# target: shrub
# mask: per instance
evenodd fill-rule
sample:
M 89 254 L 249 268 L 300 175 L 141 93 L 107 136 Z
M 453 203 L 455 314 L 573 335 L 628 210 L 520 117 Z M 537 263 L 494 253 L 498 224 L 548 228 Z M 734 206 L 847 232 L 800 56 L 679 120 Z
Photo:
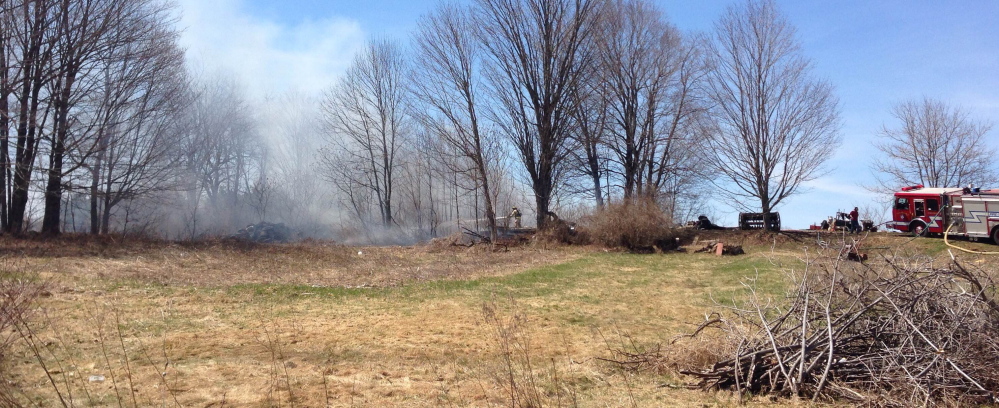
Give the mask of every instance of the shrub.
M 557 217 L 550 217 L 548 223 L 543 227 L 538 230 L 535 236 L 535 241 L 544 244 L 586 245 L 591 242 L 587 235 L 578 230 L 574 224 L 566 221 Z
M 690 242 L 691 234 L 689 230 L 675 227 L 667 214 L 666 215 L 652 199 L 634 199 L 608 205 L 583 219 L 580 227 L 591 240 L 595 243 L 614 248 L 624 248 L 633 252 L 650 252 L 656 249 L 665 251 L 674 249 Z

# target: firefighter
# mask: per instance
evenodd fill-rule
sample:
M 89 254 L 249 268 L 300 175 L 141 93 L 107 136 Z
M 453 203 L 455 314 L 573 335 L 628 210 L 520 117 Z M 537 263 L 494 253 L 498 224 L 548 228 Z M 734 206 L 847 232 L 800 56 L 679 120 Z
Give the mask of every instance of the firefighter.
M 522 215 L 518 208 L 516 207 L 512 207 L 512 210 L 509 215 L 508 218 L 512 218 L 514 221 L 514 228 L 521 228 L 521 225 Z
M 851 233 L 859 234 L 862 230 L 859 223 L 859 212 L 857 206 L 849 213 L 850 219 L 850 225 L 849 229 Z

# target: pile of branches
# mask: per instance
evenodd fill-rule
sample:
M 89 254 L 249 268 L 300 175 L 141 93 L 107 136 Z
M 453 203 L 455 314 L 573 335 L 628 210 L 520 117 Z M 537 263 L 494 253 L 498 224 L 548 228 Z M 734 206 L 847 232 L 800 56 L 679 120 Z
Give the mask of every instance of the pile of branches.
M 786 397 L 793 396 L 822 400 L 841 400 L 880 406 L 900 406 L 946 404 L 968 405 L 996 403 L 999 394 L 999 312 L 994 281 L 988 272 L 963 265 L 956 260 L 945 265 L 928 260 L 889 258 L 874 265 L 848 264 L 834 261 L 819 265 L 812 264 L 804 273 L 792 274 L 795 289 L 784 299 L 767 299 L 748 283 L 749 298 L 744 305 L 728 307 L 728 314 L 711 316 L 691 337 L 703 336 L 717 328 L 735 351 L 702 369 L 684 369 L 679 372 L 697 379 L 692 388 L 735 390 L 741 395 L 748 393 Z

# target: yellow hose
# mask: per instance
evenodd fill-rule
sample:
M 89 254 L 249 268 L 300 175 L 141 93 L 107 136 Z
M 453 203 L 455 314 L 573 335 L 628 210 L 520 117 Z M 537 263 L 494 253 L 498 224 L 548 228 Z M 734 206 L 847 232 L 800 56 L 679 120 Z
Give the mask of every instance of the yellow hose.
M 955 249 L 968 253 L 983 255 L 999 255 L 999 252 L 993 251 L 980 251 L 972 250 L 960 247 L 949 243 L 948 238 L 949 232 L 955 224 L 951 223 L 948 227 L 944 234 L 943 238 L 946 245 Z

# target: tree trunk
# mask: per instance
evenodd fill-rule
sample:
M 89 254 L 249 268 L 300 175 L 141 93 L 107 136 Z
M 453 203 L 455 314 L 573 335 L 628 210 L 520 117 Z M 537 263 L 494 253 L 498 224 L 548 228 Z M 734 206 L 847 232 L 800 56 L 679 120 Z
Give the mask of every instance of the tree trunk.
M 44 69 L 48 65 L 49 49 L 43 50 L 43 46 L 51 48 L 51 40 L 47 34 L 49 30 L 48 22 L 50 2 L 38 2 L 30 12 L 25 5 L 20 26 L 25 31 L 17 33 L 23 40 L 20 47 L 21 62 L 19 84 L 20 92 L 17 96 L 18 111 L 14 169 L 11 182 L 11 190 L 5 231 L 18 234 L 23 232 L 26 209 L 29 196 L 30 182 L 38 144 L 36 138 L 39 125 L 38 112 L 40 101 L 40 93 L 47 79 Z
M 63 187 L 62 182 L 66 140 L 68 135 L 69 122 L 68 117 L 72 87 L 75 81 L 75 69 L 71 66 L 65 69 L 69 70 L 66 76 L 66 81 L 55 102 L 55 133 L 53 137 L 50 155 L 50 165 L 45 194 L 45 205 L 43 222 L 41 232 L 46 235 L 54 236 L 60 234 L 60 223 Z
M 10 170 L 9 153 L 9 138 L 10 134 L 9 127 L 10 124 L 8 98 L 10 94 L 8 90 L 8 83 L 7 68 L 5 63 L 0 63 L 0 230 L 4 231 L 8 231 L 8 197 L 7 192 L 9 179 L 8 176 Z M 0 46 L 0 53 L 6 52 Z M 0 58 L 5 58 L 2 54 Z
M 386 228 L 391 228 L 393 223 L 392 214 L 392 191 L 393 187 L 392 170 L 392 161 L 390 156 L 389 149 L 385 144 L 385 140 L 383 137 L 383 149 L 382 156 L 383 174 L 384 178 L 383 182 L 384 188 L 384 198 L 382 212 L 383 223 Z
M 477 163 L 479 173 L 482 177 L 483 193 L 486 216 L 490 234 L 490 241 L 495 242 L 498 237 L 496 217 L 495 209 L 493 203 L 491 192 L 485 167 L 480 154 L 480 158 Z
M 551 192 L 552 190 L 550 182 L 551 178 L 550 176 L 546 177 L 542 176 L 538 180 L 534 182 L 534 187 L 537 211 L 536 218 L 537 227 L 539 230 L 547 227 L 548 221 L 548 214 L 550 210 Z
M 99 209 L 99 202 L 98 198 L 99 192 L 99 172 L 96 167 L 91 170 L 92 180 L 90 188 L 90 235 L 98 235 L 100 232 Z
M 101 224 L 101 234 L 105 235 L 109 234 L 110 228 L 110 221 L 112 204 L 110 195 L 111 196 L 110 192 L 107 192 L 104 197 L 104 203 L 102 211 Z
M 7 55 L 9 54 L 7 50 L 10 45 L 8 40 L 4 34 L 0 34 L 0 230 L 7 231 L 7 220 L 8 202 L 7 187 L 9 180 L 8 176 L 10 164 L 9 160 L 10 115 L 8 99 L 12 92 L 11 88 Z M 0 28 L 6 30 L 6 26 Z
M 56 140 L 52 147 L 52 150 L 45 194 L 45 203 L 43 221 L 41 230 L 42 234 L 50 236 L 59 235 L 61 231 L 60 218 L 62 213 L 61 209 L 62 201 L 62 167 L 64 155 L 64 143 L 60 140 Z
M 601 176 L 600 168 L 598 158 L 594 155 L 588 159 L 589 171 L 593 184 L 593 191 L 597 208 L 601 210 L 604 206 L 604 201 L 602 189 Z
M 536 193 L 536 205 L 538 209 L 536 217 L 537 227 L 539 230 L 547 227 L 549 217 L 548 216 L 550 203 L 550 199 L 549 195 L 544 194 L 540 193 Z
M 8 226 L 8 231 L 17 234 L 23 233 L 24 222 L 29 196 L 29 191 L 37 144 L 36 137 L 38 118 L 39 94 L 43 84 L 42 78 L 38 77 L 33 79 L 26 77 L 22 92 L 18 127 L 17 150 L 15 156 L 15 168 Z

